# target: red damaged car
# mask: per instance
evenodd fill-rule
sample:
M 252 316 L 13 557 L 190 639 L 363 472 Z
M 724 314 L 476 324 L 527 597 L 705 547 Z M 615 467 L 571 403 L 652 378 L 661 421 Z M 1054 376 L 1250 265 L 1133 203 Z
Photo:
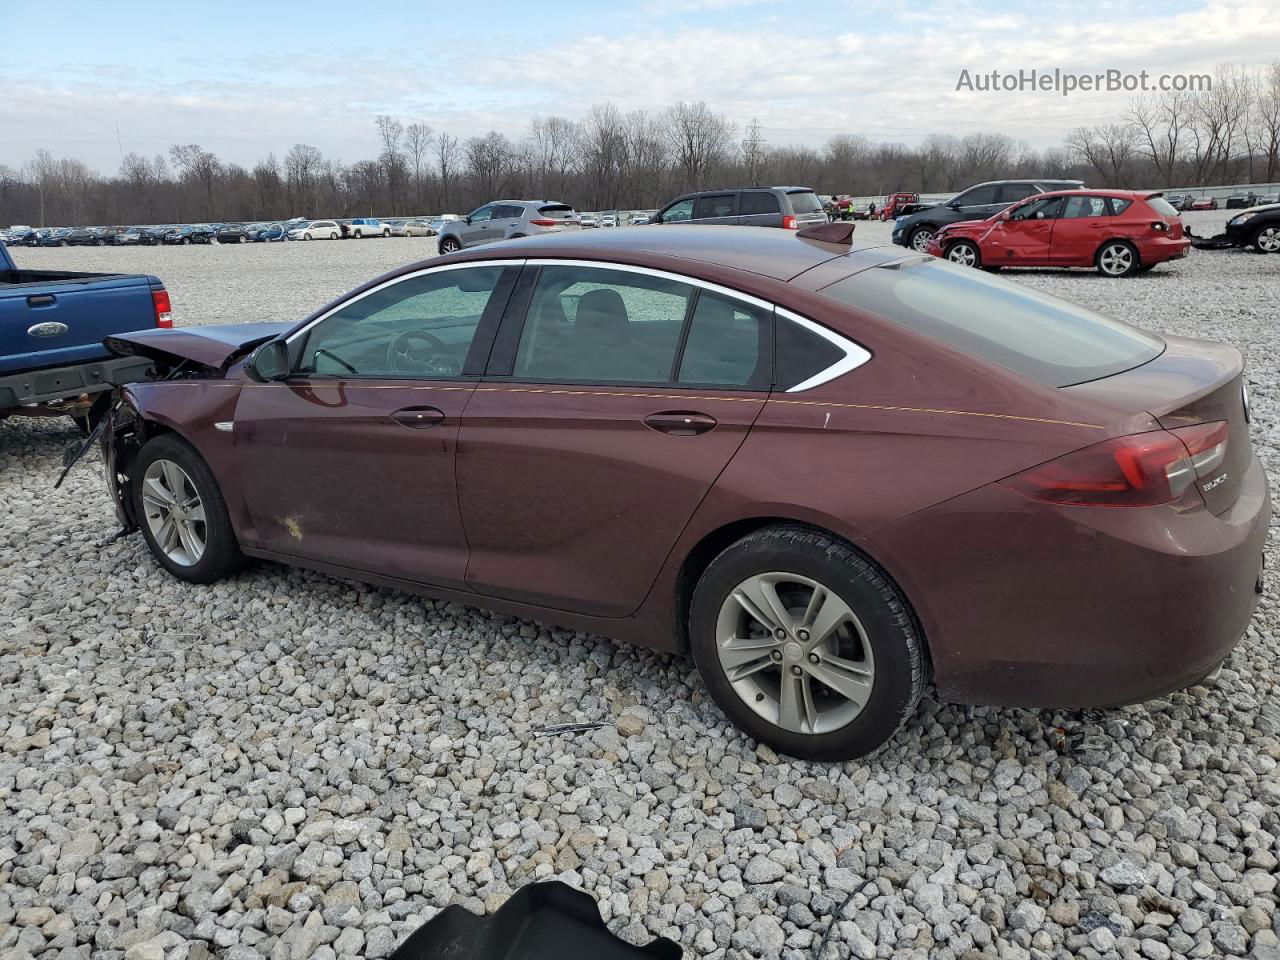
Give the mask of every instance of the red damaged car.
M 1215 670 L 1243 633 L 1254 608 L 1270 511 L 1266 476 L 1250 444 L 1242 355 L 1230 346 L 1148 333 L 1015 283 L 898 247 L 851 247 L 847 223 L 795 234 L 762 228 L 664 228 L 528 238 L 412 264 L 374 280 L 297 323 L 178 328 L 112 337 L 112 350 L 153 359 L 156 379 L 120 388 L 102 428 L 108 478 L 125 529 L 139 529 L 160 566 L 195 584 L 229 576 L 251 556 L 502 610 L 692 656 L 717 704 L 749 734 L 797 757 L 843 759 L 875 750 L 909 717 L 930 681 L 943 699 L 990 704 L 1079 707 L 1128 703 L 1193 684 Z
M 1092 267 L 1107 276 L 1120 277 L 1148 270 L 1163 262 L 1186 257 L 1191 245 L 1179 213 L 1159 193 L 1110 190 L 1074 190 L 1041 194 L 983 220 L 958 222 L 939 229 L 928 246 L 928 252 L 959 264 L 993 270 L 1007 267 Z

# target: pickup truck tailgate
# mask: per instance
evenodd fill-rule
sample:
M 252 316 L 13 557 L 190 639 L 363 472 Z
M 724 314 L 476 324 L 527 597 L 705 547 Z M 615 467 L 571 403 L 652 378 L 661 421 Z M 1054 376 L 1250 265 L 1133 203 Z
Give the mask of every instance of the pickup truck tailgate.
M 144 276 L 97 276 L 90 279 L 43 282 L 21 282 L 21 271 L 16 271 L 18 283 L 0 283 L 0 373 L 32 370 L 104 359 L 111 356 L 101 343 L 107 336 L 123 332 L 121 318 L 136 318 L 137 328 L 154 326 L 155 310 L 152 297 L 152 278 Z

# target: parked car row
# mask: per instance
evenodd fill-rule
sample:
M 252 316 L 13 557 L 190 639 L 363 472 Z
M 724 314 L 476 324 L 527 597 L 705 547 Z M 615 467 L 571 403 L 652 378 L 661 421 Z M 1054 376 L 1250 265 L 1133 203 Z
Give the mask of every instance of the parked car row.
M 448 221 L 458 219 L 455 214 L 432 218 L 402 218 L 383 220 L 372 218 L 312 221 L 299 218 L 281 222 L 242 222 L 70 228 L 34 228 L 20 224 L 0 232 L 0 237 L 8 246 L 45 247 L 68 246 L 224 244 L 294 240 L 351 238 L 434 237 Z

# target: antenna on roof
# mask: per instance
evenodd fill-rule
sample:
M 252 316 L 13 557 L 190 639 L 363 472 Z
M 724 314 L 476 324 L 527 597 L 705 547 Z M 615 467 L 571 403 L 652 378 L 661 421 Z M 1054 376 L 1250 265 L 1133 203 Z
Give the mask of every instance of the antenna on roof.
M 796 236 L 803 239 L 832 243 L 851 245 L 855 224 L 851 222 L 832 222 L 805 228 L 798 231 Z

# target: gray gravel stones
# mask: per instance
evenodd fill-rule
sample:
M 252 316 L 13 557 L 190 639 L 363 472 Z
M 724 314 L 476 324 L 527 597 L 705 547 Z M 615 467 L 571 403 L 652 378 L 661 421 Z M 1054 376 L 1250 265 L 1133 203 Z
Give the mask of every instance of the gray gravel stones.
M 956 707 L 927 700 L 886 750 L 861 764 L 823 765 L 786 761 L 734 731 L 710 702 L 690 662 L 551 627 L 263 564 L 210 588 L 183 585 L 159 572 L 136 537 L 108 544 L 113 514 L 95 463 L 78 467 L 61 492 L 50 489 L 70 430 L 57 421 L 0 422 L 0 958 L 4 960 L 345 960 L 386 957 L 409 933 L 450 903 L 491 912 L 520 884 L 557 877 L 592 894 L 611 928 L 631 940 L 670 935 L 693 957 L 807 960 L 832 922 L 832 957 L 997 958 L 1277 957 L 1276 879 L 1280 844 L 1280 715 L 1275 688 L 1277 605 L 1270 579 L 1253 623 L 1213 689 L 1197 687 L 1139 706 L 1092 714 Z M 430 240 L 210 248 L 21 250 L 14 255 L 28 267 L 154 272 L 170 286 L 179 323 L 296 318 L 379 272 L 432 251 Z M 1280 257 L 1202 253 L 1129 281 L 1043 271 L 1007 275 L 1161 331 L 1229 340 L 1248 354 L 1256 446 L 1274 476 L 1280 476 L 1280 335 L 1273 306 L 1280 288 Z M 566 720 L 602 722 L 591 735 L 534 736 L 534 728 Z M 1088 735 L 1086 750 L 1070 756 L 1055 749 L 1057 724 Z M 1197 231 L 1216 232 L 1225 215 L 1189 215 Z M 888 236 L 885 224 L 858 224 L 858 238 Z

